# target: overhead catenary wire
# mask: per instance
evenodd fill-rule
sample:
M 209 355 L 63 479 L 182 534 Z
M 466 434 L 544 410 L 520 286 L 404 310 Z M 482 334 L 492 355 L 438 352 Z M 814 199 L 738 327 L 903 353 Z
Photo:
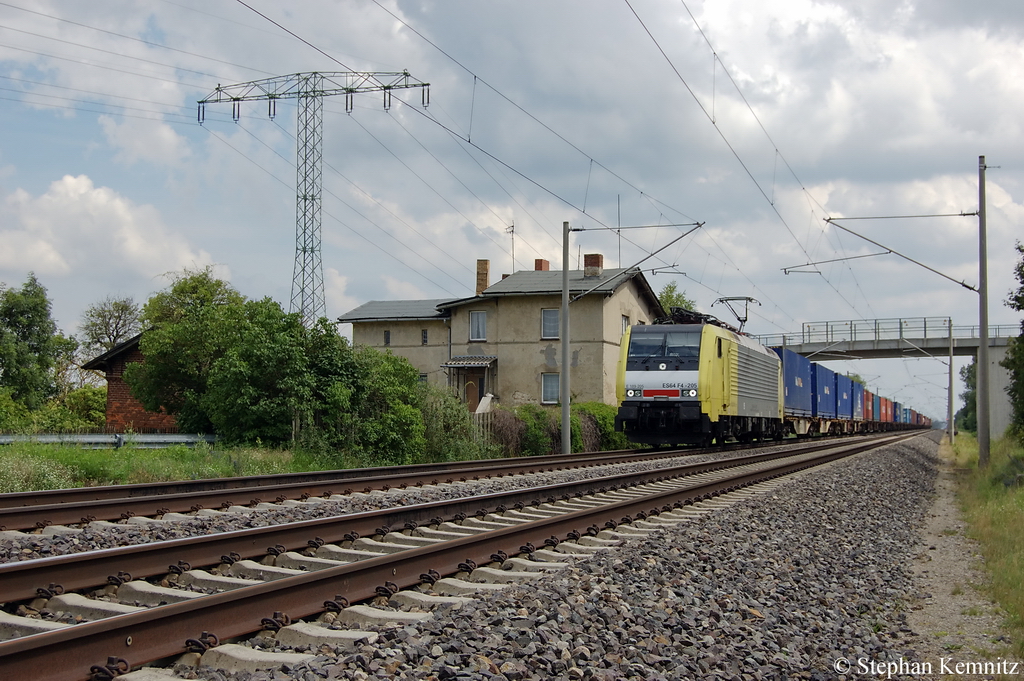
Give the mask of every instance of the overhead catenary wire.
M 785 227 L 787 231 L 810 261 L 811 256 L 792 230 L 788 222 L 754 176 L 749 167 L 729 140 L 710 112 L 704 106 L 661 45 L 628 0 L 624 1 L 684 87 L 710 122 L 724 143 Z M 859 315 L 859 311 L 832 283 L 825 279 L 828 284 L 845 303 Z
M 627 184 L 634 188 L 643 195 L 643 191 L 638 189 L 635 185 L 624 180 L 622 176 L 612 171 L 602 164 L 593 159 L 587 154 L 587 158 L 593 161 L 592 165 L 595 165 L 602 168 L 608 172 L 613 176 L 623 181 Z M 510 164 L 504 164 L 504 167 L 500 162 L 498 165 L 513 172 L 518 176 L 538 186 L 542 184 L 530 178 L 528 174 L 519 171 L 512 168 Z M 143 77 L 160 79 L 160 77 L 149 74 L 137 73 L 131 75 L 137 75 Z M 167 112 L 152 112 L 163 117 L 168 115 L 177 116 L 178 114 Z M 114 70 L 120 71 L 122 70 L 104 65 L 90 64 L 86 64 L 89 66 L 104 68 L 114 68 Z M 643 250 L 648 250 L 637 243 L 627 239 L 628 242 L 633 244 L 634 246 Z M 181 81 L 170 81 L 172 82 L 176 82 L 189 87 L 194 87 L 196 86 L 186 83 L 181 83 Z M 588 215 L 586 212 L 586 206 L 580 207 L 581 214 Z M 560 138 L 568 143 L 568 140 L 562 134 L 555 133 Z M 125 117 L 131 117 L 122 113 L 118 114 L 113 112 L 109 112 L 111 115 L 119 115 Z M 529 114 L 531 118 L 539 123 L 541 121 L 531 114 Z M 75 110 L 90 111 L 89 109 L 83 108 L 73 108 Z M 139 116 L 140 120 L 151 120 L 153 119 Z M 516 105 L 519 110 L 526 112 L 526 110 L 520 106 Z M 742 271 L 733 265 L 730 266 L 738 272 Z M 555 132 L 550 126 L 545 126 L 546 128 L 554 133 Z M 595 220 L 600 224 L 604 224 L 599 219 L 598 221 L 594 215 L 589 217 L 595 217 Z M 579 148 L 570 143 L 571 147 L 579 151 Z M 543 227 L 545 223 L 541 221 L 537 222 Z M 94 111 L 96 113 L 108 113 L 108 112 Z M 300 40 L 302 39 L 297 36 L 292 36 Z M 312 44 L 307 42 L 310 46 L 316 48 Z M 569 205 L 572 205 L 572 202 L 565 202 Z M 508 98 L 502 95 L 507 100 L 511 102 Z M 73 107 L 58 107 L 61 108 L 71 108 Z M 492 87 L 488 84 L 484 84 L 488 87 Z M 452 130 L 448 130 L 449 134 L 451 134 Z M 166 81 L 171 79 L 161 79 Z M 114 97 L 116 95 L 110 95 L 110 97 Z M 703 246 L 697 246 L 703 249 Z M 174 121 L 166 121 L 170 123 Z M 547 193 L 554 195 L 550 192 Z M 246 3 L 240 3 L 244 5 Z M 289 34 L 293 34 L 290 31 Z

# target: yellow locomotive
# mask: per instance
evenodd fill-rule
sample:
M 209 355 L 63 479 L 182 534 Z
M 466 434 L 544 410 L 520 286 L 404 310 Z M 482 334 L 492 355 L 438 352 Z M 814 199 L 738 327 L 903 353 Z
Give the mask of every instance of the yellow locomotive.
M 641 325 L 628 327 L 622 339 L 617 378 L 617 398 L 619 405 L 614 427 L 636 443 L 661 445 L 688 444 L 708 445 L 714 440 L 722 442 L 730 438 L 746 441 L 769 438 L 778 439 L 783 435 L 783 391 L 781 362 L 776 354 L 756 341 L 729 328 L 708 316 L 693 314 L 694 323 Z

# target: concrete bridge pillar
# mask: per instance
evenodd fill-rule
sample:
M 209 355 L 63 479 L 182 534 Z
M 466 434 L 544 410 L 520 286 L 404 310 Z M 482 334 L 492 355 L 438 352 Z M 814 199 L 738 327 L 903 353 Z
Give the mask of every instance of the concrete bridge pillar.
M 1006 391 L 1010 383 L 1009 371 L 999 364 L 1006 357 L 1008 349 L 1007 345 L 995 346 L 990 345 L 988 354 L 990 383 L 989 388 L 990 422 L 990 429 L 992 440 L 1002 437 L 1011 423 L 1012 411 L 1008 393 Z

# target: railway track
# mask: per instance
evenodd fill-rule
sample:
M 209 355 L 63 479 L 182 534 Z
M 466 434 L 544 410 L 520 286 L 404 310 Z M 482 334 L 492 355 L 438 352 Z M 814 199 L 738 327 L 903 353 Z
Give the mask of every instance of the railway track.
M 233 508 L 344 496 L 356 492 L 382 491 L 496 477 L 503 477 L 669 458 L 712 451 L 730 451 L 745 447 L 734 447 L 729 450 L 624 450 L 608 452 L 415 465 L 205 480 L 95 487 L 6 494 L 0 495 L 0 531 L 33 531 L 60 532 L 59 526 L 81 525 L 94 521 L 117 521 L 135 517 L 156 517 L 172 514 L 203 512 L 210 515 Z
M 188 646 L 201 649 L 216 641 L 249 635 L 265 627 L 280 629 L 289 621 L 325 615 L 339 621 L 358 611 L 347 605 L 376 597 L 394 599 L 400 590 L 428 584 L 425 604 L 458 590 L 449 575 L 477 581 L 489 578 L 515 579 L 522 568 L 568 554 L 600 550 L 610 534 L 647 531 L 674 522 L 689 504 L 907 437 L 903 436 L 815 446 L 796 454 L 773 453 L 695 464 L 497 494 L 416 505 L 197 538 L 0 565 L 0 600 L 30 616 L 6 625 L 20 636 L 0 644 L 0 666 L 16 678 L 89 678 L 91 667 L 112 677 L 127 668 L 182 654 Z M 31 616 L 44 612 L 77 613 L 86 623 L 63 627 Z M 105 599 L 149 603 L 152 607 L 108 604 Z M 513 569 L 494 574 L 487 571 L 502 567 Z

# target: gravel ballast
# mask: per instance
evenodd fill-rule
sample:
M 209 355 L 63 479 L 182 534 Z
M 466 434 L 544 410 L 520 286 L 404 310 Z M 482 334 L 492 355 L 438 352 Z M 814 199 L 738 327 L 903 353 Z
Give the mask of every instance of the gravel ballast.
M 322 655 L 288 670 L 228 674 L 203 667 L 194 673 L 181 666 L 177 673 L 192 678 L 239 681 L 282 679 L 510 679 L 826 679 L 886 676 L 885 664 L 916 664 L 915 635 L 906 624 L 906 613 L 916 597 L 910 564 L 927 504 L 934 489 L 937 433 L 810 471 L 773 491 L 572 564 L 568 570 L 533 584 L 512 586 L 425 622 L 396 629 L 380 628 L 377 642 L 345 656 Z

